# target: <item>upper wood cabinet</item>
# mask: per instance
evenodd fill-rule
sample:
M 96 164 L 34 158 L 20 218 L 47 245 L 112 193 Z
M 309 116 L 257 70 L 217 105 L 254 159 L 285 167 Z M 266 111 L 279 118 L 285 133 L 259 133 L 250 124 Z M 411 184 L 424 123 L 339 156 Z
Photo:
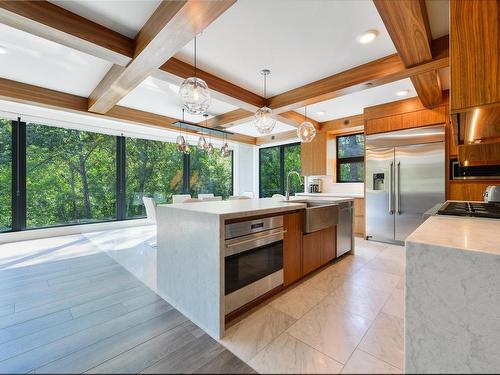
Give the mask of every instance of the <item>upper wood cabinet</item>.
M 301 143 L 301 173 L 303 176 L 326 175 L 327 173 L 327 132 L 318 132 L 312 142 L 308 143 Z
M 451 113 L 473 109 L 479 106 L 500 104 L 500 0 L 477 1 L 465 0 L 451 0 L 450 5 L 450 57 L 451 83 Z

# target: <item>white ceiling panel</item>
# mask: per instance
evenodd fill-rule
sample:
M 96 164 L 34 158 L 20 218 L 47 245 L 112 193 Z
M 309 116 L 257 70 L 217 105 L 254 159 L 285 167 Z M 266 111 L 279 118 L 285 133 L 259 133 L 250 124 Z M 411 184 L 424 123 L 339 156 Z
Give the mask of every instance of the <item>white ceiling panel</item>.
M 118 103 L 119 105 L 140 110 L 176 118 L 181 118 L 182 114 L 182 103 L 178 94 L 179 87 L 177 85 L 160 80 L 152 77 L 149 77 L 133 90 L 123 99 Z M 237 109 L 237 107 L 212 98 L 211 104 L 208 112 L 211 117 Z M 203 115 L 191 115 L 186 112 L 185 116 L 185 120 L 192 122 L 199 122 L 204 120 Z
M 396 52 L 394 46 L 372 1 L 362 0 L 327 1 L 323 0 L 275 0 L 271 1 L 257 0 L 239 0 L 204 31 L 198 38 L 198 64 L 200 68 L 232 82 L 258 94 L 262 94 L 262 77 L 259 72 L 264 68 L 269 68 L 272 72 L 268 82 L 268 96 L 274 95 Z M 356 39 L 362 34 L 371 29 L 379 30 L 379 35 L 371 44 L 360 44 Z M 193 53 L 192 41 L 175 56 L 185 62 L 192 63 Z
M 363 108 L 413 97 L 417 95 L 410 79 L 404 79 L 399 81 L 365 90 L 326 101 L 314 104 L 307 107 L 307 116 L 317 121 L 322 122 L 363 113 Z M 408 94 L 404 96 L 398 96 L 397 91 L 408 90 Z M 304 107 L 296 111 L 304 115 Z M 318 112 L 324 112 L 324 114 L 318 114 Z
M 130 38 L 135 38 L 138 32 L 154 12 L 161 1 L 159 0 L 52 0 L 51 2 L 65 9 L 95 22 Z
M 231 132 L 250 136 L 255 137 L 263 136 L 256 129 L 252 121 L 245 123 L 228 128 L 227 130 Z M 287 124 L 282 123 L 277 121 L 272 133 L 273 135 L 276 134 L 290 131 L 295 129 L 295 128 Z
M 0 54 L 0 77 L 76 95 L 88 97 L 110 68 L 112 64 L 103 60 L 19 30 L 0 24 L 0 46 L 5 53 Z
M 426 6 L 428 15 L 432 38 L 435 39 L 449 34 L 449 0 L 426 0 Z

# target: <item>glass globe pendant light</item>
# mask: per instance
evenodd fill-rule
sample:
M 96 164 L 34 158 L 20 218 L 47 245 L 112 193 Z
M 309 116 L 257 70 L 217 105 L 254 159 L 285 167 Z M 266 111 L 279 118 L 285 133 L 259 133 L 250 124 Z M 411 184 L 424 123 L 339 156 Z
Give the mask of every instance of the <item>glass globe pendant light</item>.
M 257 130 L 261 134 L 270 134 L 275 126 L 276 122 L 272 115 L 272 110 L 266 106 L 264 106 L 256 111 L 254 115 L 254 119 L 253 123 Z M 271 70 L 265 69 L 260 72 L 264 77 L 264 98 L 268 99 L 267 98 L 267 77 L 270 73 Z
M 307 107 L 305 107 L 305 109 L 304 122 L 300 124 L 298 128 L 297 129 L 297 135 L 301 142 L 307 143 L 311 142 L 314 138 L 316 134 L 316 130 L 314 126 L 311 122 L 307 121 Z
M 211 97 L 210 92 L 206 83 L 203 79 L 196 77 L 197 71 L 196 65 L 197 61 L 197 40 L 195 35 L 194 42 L 194 76 L 184 80 L 179 89 L 179 95 L 187 111 L 192 114 L 202 114 L 206 112 L 210 105 L 211 101 Z
M 224 133 L 224 143 L 222 147 L 221 146 L 220 155 L 225 158 L 229 156 L 230 154 L 229 147 L 227 141 L 227 135 L 228 134 Z
M 205 150 L 207 146 L 207 143 L 205 138 L 202 132 L 198 140 L 197 148 L 200 150 Z M 206 113 L 203 114 L 203 115 L 205 119 L 205 125 L 206 127 L 208 114 Z
M 176 140 L 176 150 L 179 152 L 184 152 L 184 147 L 186 142 L 185 139 L 182 134 L 182 125 L 180 125 L 179 128 L 179 134 Z M 182 109 L 182 120 L 184 123 L 184 109 Z
M 208 155 L 212 155 L 214 151 L 214 148 L 211 141 L 211 133 L 209 129 L 209 142 L 205 144 L 205 151 L 206 151 Z M 207 121 L 208 114 L 206 114 L 204 115 L 205 119 L 205 127 L 208 128 Z

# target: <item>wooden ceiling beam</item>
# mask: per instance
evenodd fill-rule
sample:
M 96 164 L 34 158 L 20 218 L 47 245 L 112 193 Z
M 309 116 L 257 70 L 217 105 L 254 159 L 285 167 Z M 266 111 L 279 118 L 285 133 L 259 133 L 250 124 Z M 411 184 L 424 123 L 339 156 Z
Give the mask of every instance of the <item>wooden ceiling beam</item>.
M 134 57 L 130 63 L 125 67 L 114 65 L 91 94 L 89 98 L 89 111 L 101 113 L 107 112 L 154 71 L 163 64 L 231 6 L 236 2 L 234 0 L 205 1 L 201 0 L 180 0 L 176 1 L 163 1 L 139 32 L 136 38 Z
M 436 56 L 430 60 L 407 68 L 396 53 L 350 69 L 275 96 L 269 99 L 269 106 L 276 113 L 286 112 L 291 110 L 296 109 L 309 105 L 378 86 L 438 70 L 449 66 L 449 58 L 448 45 L 442 42 L 444 39 L 439 38 L 435 48 L 436 50 Z
M 119 106 L 115 106 L 105 114 L 92 113 L 87 111 L 88 103 L 87 98 L 61 92 L 27 84 L 10 80 L 0 78 L 0 99 L 47 108 L 86 115 L 113 120 L 117 120 L 127 123 L 171 130 L 177 132 L 179 127 L 171 125 L 179 119 Z M 243 135 L 235 134 L 228 137 L 230 140 L 242 143 L 255 144 L 255 138 Z M 213 134 L 213 138 L 221 139 L 223 137 Z M 190 133 L 196 134 L 196 131 L 186 130 Z
M 425 0 L 374 0 L 375 5 L 403 63 L 408 68 L 429 61 L 433 60 L 432 45 L 432 40 L 426 7 Z M 412 82 L 421 101 L 427 107 L 433 107 L 440 104 L 442 100 L 442 89 L 437 70 L 434 70 L 411 77 Z
M 9 26 L 89 54 L 123 66 L 129 63 L 133 56 L 134 50 L 134 41 L 125 36 L 46 1 L 2 1 L 0 3 L 0 22 Z

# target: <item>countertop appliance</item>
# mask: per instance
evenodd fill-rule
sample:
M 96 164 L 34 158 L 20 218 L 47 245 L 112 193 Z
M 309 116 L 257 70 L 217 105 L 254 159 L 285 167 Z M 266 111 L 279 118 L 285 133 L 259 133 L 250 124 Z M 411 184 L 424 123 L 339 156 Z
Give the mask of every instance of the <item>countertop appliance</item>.
M 450 202 L 446 202 L 437 212 L 438 215 L 444 215 L 463 216 L 472 217 L 495 218 L 500 219 L 500 203 L 492 203 L 470 202 L 465 201 L 463 202 L 452 201 Z
M 313 179 L 309 186 L 308 192 L 311 193 L 321 193 L 321 180 L 319 179 Z
M 225 306 L 227 314 L 279 286 L 283 284 L 283 236 L 285 232 L 283 228 L 283 215 L 260 219 L 226 224 L 224 245 L 225 253 Z
M 423 221 L 422 215 L 433 206 L 445 200 L 445 125 L 439 125 L 371 135 L 366 136 L 366 170 L 365 174 L 366 200 L 366 238 L 385 242 L 403 243 L 407 236 L 413 232 Z
M 337 257 L 338 257 L 352 250 L 354 245 L 353 243 L 354 239 L 354 235 L 353 216 L 353 201 L 347 201 L 338 203 L 339 217 L 337 227 Z
M 487 202 L 500 202 L 500 186 L 496 185 L 492 185 L 487 187 L 483 195 L 484 201 Z

